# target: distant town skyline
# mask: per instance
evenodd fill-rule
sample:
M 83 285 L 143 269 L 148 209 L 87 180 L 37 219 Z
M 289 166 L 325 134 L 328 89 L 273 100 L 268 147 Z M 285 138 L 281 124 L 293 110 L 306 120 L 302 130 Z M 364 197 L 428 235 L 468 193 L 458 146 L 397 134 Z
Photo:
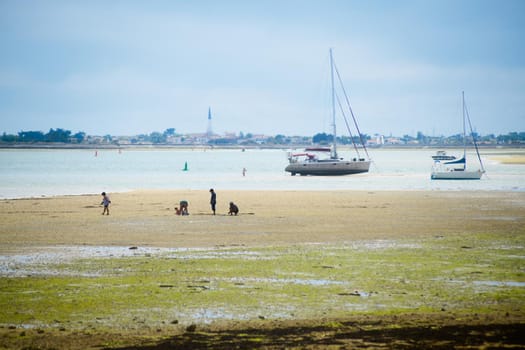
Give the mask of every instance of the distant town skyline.
M 62 128 L 94 135 L 133 135 L 172 128 L 182 133 L 206 133 L 211 126 L 208 114 L 211 107 L 213 133 L 258 133 L 272 135 L 313 135 L 319 132 L 331 133 L 328 48 L 333 48 L 336 61 L 363 133 L 390 135 L 453 135 L 461 132 L 461 91 L 465 92 L 474 128 L 480 134 L 505 134 L 525 128 L 525 2 L 518 0 L 441 0 L 359 1 L 355 0 L 245 2 L 241 1 L 101 1 L 29 1 L 2 0 L 0 4 L 0 132 L 15 134 L 20 131 Z M 344 134 L 343 123 L 338 128 Z

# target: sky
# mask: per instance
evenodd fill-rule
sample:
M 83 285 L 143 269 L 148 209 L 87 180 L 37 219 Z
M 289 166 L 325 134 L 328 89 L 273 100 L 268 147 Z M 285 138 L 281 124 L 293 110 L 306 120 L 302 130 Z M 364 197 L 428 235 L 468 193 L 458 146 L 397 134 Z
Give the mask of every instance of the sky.
M 525 131 L 525 0 L 334 0 L 304 1 L 282 0 L 250 1 L 181 0 L 151 1 L 0 0 L 0 132 L 41 131 L 58 128 L 95 135 L 137 135 L 174 128 L 177 133 L 204 133 L 208 127 L 208 108 L 212 113 L 212 128 L 215 133 L 275 134 L 311 136 L 319 132 L 331 133 L 330 48 L 353 109 L 362 133 L 404 136 L 422 132 L 429 136 L 452 135 L 462 132 L 461 94 L 463 90 L 474 130 L 483 135 Z M 338 134 L 345 134 L 344 121 L 337 117 Z

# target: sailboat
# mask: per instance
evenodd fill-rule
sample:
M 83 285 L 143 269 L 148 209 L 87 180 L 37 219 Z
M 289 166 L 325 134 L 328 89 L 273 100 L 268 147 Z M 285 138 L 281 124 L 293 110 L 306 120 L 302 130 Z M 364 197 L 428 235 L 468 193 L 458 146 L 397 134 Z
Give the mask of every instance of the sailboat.
M 331 48 L 330 51 L 331 92 L 332 106 L 332 116 L 333 138 L 331 147 L 314 147 L 306 148 L 303 152 L 297 153 L 290 152 L 288 156 L 289 163 L 284 170 L 290 172 L 292 176 L 299 175 L 345 175 L 369 172 L 370 162 L 371 162 L 356 119 L 350 106 L 349 101 L 340 76 L 334 61 Z M 355 149 L 357 157 L 347 160 L 340 158 L 337 152 L 336 121 L 336 100 L 339 106 Z M 336 92 L 334 80 L 334 73 L 336 73 L 340 86 L 340 90 L 344 95 L 348 109 L 351 115 L 366 157 L 362 157 L 352 135 L 345 113 L 338 95 Z
M 468 111 L 466 106 L 464 92 L 462 92 L 463 125 L 463 144 L 464 146 L 462 158 L 447 161 L 436 159 L 432 168 L 431 179 L 436 180 L 479 180 L 485 172 L 479 152 L 478 146 L 474 135 Z M 474 170 L 467 170 L 467 162 L 466 151 L 467 147 L 466 126 L 467 120 L 469 125 L 473 141 L 480 166 L 480 169 Z

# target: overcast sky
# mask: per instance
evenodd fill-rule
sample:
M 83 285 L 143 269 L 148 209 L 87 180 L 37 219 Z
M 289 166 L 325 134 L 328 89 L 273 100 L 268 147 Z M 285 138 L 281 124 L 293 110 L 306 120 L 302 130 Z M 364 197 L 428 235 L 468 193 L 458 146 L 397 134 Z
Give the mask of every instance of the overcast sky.
M 234 132 L 297 135 L 310 136 L 318 132 L 330 132 L 330 88 L 329 49 L 333 48 L 336 61 L 362 132 L 369 134 L 415 135 L 419 130 L 428 135 L 451 135 L 461 132 L 461 91 L 465 91 L 467 104 L 475 129 L 482 134 L 505 134 L 511 131 L 525 131 L 525 0 L 440 0 L 402 1 L 389 0 L 249 1 L 95 1 L 36 1 L 0 0 L 0 132 L 14 133 L 31 130 L 47 131 L 53 127 L 99 135 L 132 135 L 175 128 L 178 133 L 206 132 L 209 106 L 212 111 L 212 126 L 215 133 Z

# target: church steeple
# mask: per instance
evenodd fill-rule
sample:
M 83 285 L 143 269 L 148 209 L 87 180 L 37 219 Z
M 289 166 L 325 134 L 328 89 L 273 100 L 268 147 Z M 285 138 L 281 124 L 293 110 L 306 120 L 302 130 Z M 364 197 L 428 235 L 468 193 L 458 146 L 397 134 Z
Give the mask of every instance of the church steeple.
M 208 114 L 208 120 L 207 133 L 206 133 L 208 140 L 212 135 L 213 134 L 212 127 L 212 122 L 211 107 L 209 107 Z

